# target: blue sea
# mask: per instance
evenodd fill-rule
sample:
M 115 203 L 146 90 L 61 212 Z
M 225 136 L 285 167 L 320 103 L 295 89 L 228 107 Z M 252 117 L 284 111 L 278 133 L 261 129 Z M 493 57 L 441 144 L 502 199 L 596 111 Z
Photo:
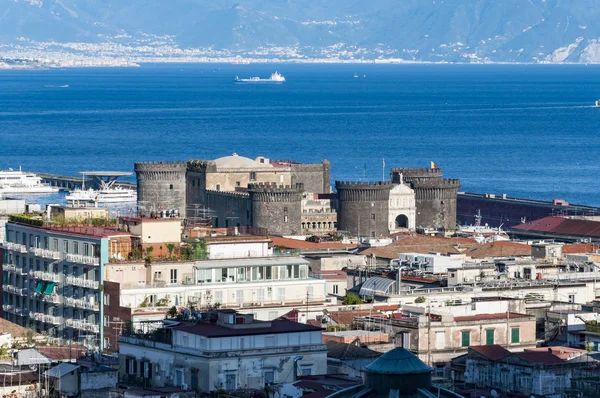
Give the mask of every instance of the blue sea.
M 0 168 L 19 167 L 33 171 L 72 175 L 82 170 L 109 170 L 132 171 L 134 161 L 212 159 L 234 153 L 244 156 L 317 162 L 327 158 L 332 164 L 332 180 L 377 180 L 388 176 L 390 167 L 428 167 L 431 160 L 443 169 L 445 177 L 462 179 L 462 191 L 494 193 L 536 199 L 562 198 L 573 203 L 600 205 L 599 183 L 600 161 L 600 109 L 592 106 L 600 96 L 600 67 L 580 65 L 415 65 L 261 64 L 241 65 L 219 64 L 154 64 L 135 68 L 106 68 L 0 72 Z M 288 79 L 284 85 L 234 85 L 233 77 L 268 76 L 276 70 Z

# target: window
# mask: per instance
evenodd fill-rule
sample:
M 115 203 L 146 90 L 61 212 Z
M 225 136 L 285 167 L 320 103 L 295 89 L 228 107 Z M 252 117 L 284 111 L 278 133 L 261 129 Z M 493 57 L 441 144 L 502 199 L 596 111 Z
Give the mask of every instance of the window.
M 511 328 L 511 343 L 519 343 L 520 341 L 520 328 L 518 327 L 513 327 L 515 328 Z
M 371 216 L 371 220 L 375 220 L 376 218 L 374 213 L 372 213 Z
M 104 340 L 104 347 L 102 348 L 110 348 L 110 342 L 108 337 L 105 337 Z
M 333 294 L 337 294 L 335 295 L 339 294 L 339 289 L 338 285 L 333 285 Z
M 171 269 L 170 272 L 170 283 L 175 284 L 177 283 L 177 269 Z
M 173 184 L 170 184 L 169 187 L 170 190 L 173 190 Z
M 445 332 L 441 331 L 442 332 L 436 332 L 435 336 L 436 336 L 436 344 L 435 348 L 438 349 L 444 349 L 445 347 Z
M 240 181 L 236 181 L 235 185 L 236 183 L 236 187 L 240 187 L 241 185 Z
M 69 242 L 67 240 L 63 240 L 63 251 L 64 253 L 68 253 L 69 246 Z
M 265 384 L 270 383 L 274 383 L 275 381 L 275 374 L 274 369 L 265 369 L 264 374 L 264 382 Z
M 54 251 L 58 251 L 59 249 L 59 244 L 58 239 L 53 239 L 53 249 Z
M 287 223 L 288 221 L 288 215 L 284 215 L 284 223 Z
M 88 243 L 84 243 L 83 246 L 83 255 L 88 256 L 92 255 L 91 254 L 89 249 L 89 245 Z
M 109 325 L 109 317 L 105 315 L 104 318 L 104 324 L 103 322 L 104 327 L 108 327 Z
M 575 295 L 569 295 L 568 297 L 569 303 L 575 303 Z
M 310 366 L 301 366 L 300 369 L 300 374 L 303 376 L 310 376 L 312 373 L 312 366 L 308 365 Z
M 244 291 L 242 290 L 237 290 L 236 293 L 236 302 L 239 304 L 243 304 L 244 302 Z
M 494 335 L 495 331 L 492 329 L 490 330 L 486 330 L 486 345 L 491 345 L 495 344 L 494 339 Z
M 285 301 L 285 288 L 280 288 L 282 287 L 278 288 L 278 300 L 282 302 Z
M 256 181 L 256 172 L 250 172 L 250 181 Z
M 152 364 L 149 362 L 144 362 L 143 365 L 143 377 L 147 379 L 151 379 L 152 377 Z
M 179 368 L 175 369 L 175 385 L 180 387 L 183 385 L 184 381 L 184 371 L 182 368 Z
M 461 346 L 464 347 L 469 347 L 470 345 L 470 331 L 462 331 L 461 334 Z
M 130 358 L 126 359 L 126 373 L 129 375 L 136 375 L 137 371 L 137 361 L 133 358 Z
M 75 254 L 79 254 L 79 242 L 75 242 L 77 241 L 73 242 L 73 253 Z
M 216 187 L 216 191 L 220 191 L 220 184 L 217 184 Z
M 109 304 L 110 306 L 110 296 L 109 294 L 105 294 L 103 295 L 104 305 L 108 306 Z
M 44 243 L 42 244 L 44 245 L 43 248 L 45 249 L 49 249 L 49 239 L 48 237 L 44 237 L 43 240 Z
M 226 390 L 235 390 L 236 388 L 236 374 L 234 373 L 227 373 L 225 377 L 225 386 Z

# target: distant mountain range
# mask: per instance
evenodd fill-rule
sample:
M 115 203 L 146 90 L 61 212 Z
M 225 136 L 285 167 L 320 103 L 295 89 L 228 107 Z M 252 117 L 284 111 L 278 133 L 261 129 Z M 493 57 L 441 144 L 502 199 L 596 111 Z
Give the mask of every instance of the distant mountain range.
M 395 59 L 442 62 L 565 62 L 600 63 L 600 0 L 291 0 L 5 0 L 0 5 L 0 45 L 36 42 L 78 43 L 121 43 L 156 46 L 158 42 L 183 49 L 210 49 L 244 55 L 259 54 L 289 58 L 334 57 L 346 59 Z

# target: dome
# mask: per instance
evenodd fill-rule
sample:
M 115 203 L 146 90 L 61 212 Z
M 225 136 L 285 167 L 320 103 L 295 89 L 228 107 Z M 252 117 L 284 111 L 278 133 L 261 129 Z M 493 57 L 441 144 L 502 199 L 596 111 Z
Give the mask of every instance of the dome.
M 214 160 L 215 163 L 218 169 L 238 169 L 242 168 L 253 169 L 269 167 L 274 167 L 267 163 L 261 163 L 249 158 L 240 156 L 234 153 L 232 155 L 219 158 Z
M 432 368 L 427 365 L 411 352 L 401 347 L 398 347 L 386 353 L 367 366 L 364 370 L 368 373 L 395 375 L 408 375 L 429 374 L 432 372 Z

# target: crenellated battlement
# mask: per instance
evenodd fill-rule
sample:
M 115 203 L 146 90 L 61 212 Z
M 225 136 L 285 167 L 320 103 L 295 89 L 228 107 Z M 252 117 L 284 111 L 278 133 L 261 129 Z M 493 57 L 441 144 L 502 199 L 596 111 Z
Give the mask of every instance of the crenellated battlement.
M 210 160 L 204 160 L 192 159 L 187 162 L 187 170 L 191 172 L 205 172 L 209 171 L 213 172 L 216 171 L 216 165 L 214 161 Z
M 456 189 L 460 188 L 460 179 L 444 179 L 442 180 L 428 180 L 416 181 L 412 183 L 413 189 L 430 189 L 434 188 L 447 189 Z
M 336 190 L 343 190 L 358 189 L 363 190 L 367 189 L 380 190 L 385 190 L 393 188 L 393 183 L 389 181 L 364 182 L 348 181 L 336 181 L 335 184 Z
M 405 175 L 418 176 L 416 175 L 423 176 L 442 176 L 442 168 L 392 168 L 391 171 L 393 173 L 401 173 Z
M 248 192 L 266 192 L 270 193 L 285 192 L 285 193 L 292 192 L 304 192 L 304 184 L 300 183 L 295 184 L 290 186 L 291 185 L 279 185 L 275 183 L 252 183 L 248 185 Z
M 178 171 L 185 172 L 187 169 L 187 163 L 180 161 L 170 161 L 166 162 L 160 161 L 155 161 L 151 162 L 134 162 L 134 172 L 157 171 L 162 171 L 160 170 L 169 171 Z
M 206 192 L 207 195 L 219 196 L 224 197 L 229 197 L 242 198 L 246 199 L 249 198 L 249 193 L 247 192 L 224 191 L 211 190 L 207 189 Z

